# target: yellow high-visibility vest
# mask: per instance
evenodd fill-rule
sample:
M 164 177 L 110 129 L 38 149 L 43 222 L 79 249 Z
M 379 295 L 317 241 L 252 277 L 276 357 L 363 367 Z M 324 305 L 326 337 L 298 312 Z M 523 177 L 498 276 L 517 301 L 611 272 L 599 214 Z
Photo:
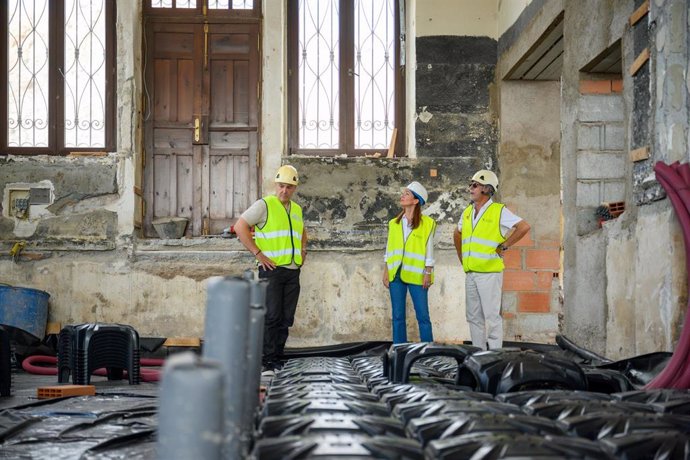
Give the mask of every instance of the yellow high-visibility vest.
M 401 280 L 409 284 L 423 285 L 427 242 L 435 234 L 436 222 L 430 217 L 422 215 L 420 225 L 410 233 L 406 242 L 404 238 L 402 219 L 396 223 L 396 219 L 389 220 L 389 227 L 387 249 L 387 258 L 386 262 L 388 267 L 389 281 L 393 281 L 399 267 Z
M 461 233 L 462 239 L 462 264 L 465 272 L 480 272 L 485 273 L 502 272 L 505 267 L 503 260 L 495 251 L 505 240 L 500 229 L 500 219 L 504 204 L 492 203 L 484 212 L 477 223 L 476 227 L 473 227 L 473 206 L 468 206 L 462 214 L 462 229 Z
M 301 249 L 302 245 L 303 225 L 302 208 L 294 202 L 290 202 L 289 212 L 276 196 L 268 196 L 263 198 L 267 206 L 267 220 L 263 227 L 255 227 L 255 242 L 258 248 L 278 266 L 290 265 L 293 261 L 298 266 L 302 266 L 302 258 Z

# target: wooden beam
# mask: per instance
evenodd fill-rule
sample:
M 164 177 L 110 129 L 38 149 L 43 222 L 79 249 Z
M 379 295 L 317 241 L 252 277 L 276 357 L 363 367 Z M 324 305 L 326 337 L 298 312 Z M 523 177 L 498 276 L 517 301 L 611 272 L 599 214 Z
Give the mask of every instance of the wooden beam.
M 630 26 L 634 25 L 643 17 L 649 12 L 650 4 L 649 0 L 647 0 L 630 16 L 629 20 Z
M 66 156 L 71 157 L 104 157 L 108 155 L 106 152 L 97 151 L 97 152 L 75 151 L 76 152 L 71 152 Z
M 201 343 L 200 342 L 200 338 L 196 337 L 174 337 L 172 338 L 167 338 L 163 345 L 167 347 L 199 347 Z
M 635 162 L 643 160 L 648 159 L 650 155 L 649 152 L 649 148 L 650 147 L 647 146 L 632 150 L 631 150 L 629 156 L 630 154 L 630 161 Z
M 46 335 L 57 334 L 61 333 L 61 323 L 59 322 L 48 322 L 46 328 Z
M 394 127 L 392 134 L 390 143 L 387 155 L 387 158 L 393 158 L 395 153 L 395 147 L 397 136 L 398 129 Z
M 630 68 L 629 72 L 631 76 L 634 76 L 645 63 L 649 60 L 650 56 L 649 49 L 645 48 L 638 56 L 634 61 Z

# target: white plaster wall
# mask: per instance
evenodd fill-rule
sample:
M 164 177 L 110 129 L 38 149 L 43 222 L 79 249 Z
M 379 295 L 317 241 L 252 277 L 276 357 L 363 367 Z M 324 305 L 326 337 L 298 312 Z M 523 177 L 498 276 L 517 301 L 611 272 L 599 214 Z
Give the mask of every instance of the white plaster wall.
M 417 2 L 416 11 L 416 36 L 452 35 L 465 36 L 486 36 L 494 39 L 498 38 L 498 23 L 497 0 L 422 0 Z
M 673 350 L 678 334 L 674 329 L 674 323 L 678 323 L 677 313 L 682 313 L 687 302 L 687 294 L 685 262 L 685 254 L 680 227 L 674 212 L 668 202 L 642 207 L 637 219 L 636 234 L 637 243 L 634 298 L 635 302 L 635 355 L 662 350 Z
M 498 0 L 497 26 L 497 37 L 499 37 L 515 22 L 522 12 L 533 0 Z
M 277 168 L 281 165 L 282 157 L 287 154 L 287 48 L 287 2 L 278 2 L 274 0 L 264 0 L 262 7 L 264 13 L 262 31 L 262 96 L 260 146 L 261 152 L 261 168 L 259 180 L 259 193 L 263 194 L 273 190 L 273 183 L 272 179 Z
M 61 254 L 42 261 L 22 264 L 19 270 L 12 270 L 11 261 L 0 261 L 1 280 L 12 285 L 43 290 L 49 293 L 49 321 L 70 324 L 92 322 L 132 324 L 141 336 L 203 336 L 208 277 L 215 275 L 238 275 L 251 267 L 250 258 L 242 258 L 220 251 L 214 260 L 204 259 L 194 261 L 195 253 L 181 253 L 180 260 L 164 260 L 163 253 L 149 261 L 132 263 L 119 251 L 93 255 Z M 389 294 L 381 282 L 383 251 L 372 251 L 355 253 L 335 251 L 312 251 L 301 275 L 302 289 L 294 326 L 287 346 L 309 346 L 368 340 L 391 340 L 391 315 Z M 458 266 L 454 251 L 440 251 L 437 255 L 436 284 L 429 289 L 430 313 L 436 339 L 443 341 L 469 340 L 469 331 L 465 321 L 464 300 L 464 274 Z M 410 340 L 420 340 L 413 309 L 408 297 L 408 336 Z M 197 264 L 209 276 L 189 277 L 191 264 Z
M 142 55 L 142 25 L 141 15 L 142 9 L 141 0 L 118 0 L 117 7 L 116 42 L 117 49 L 116 58 L 117 99 L 116 116 L 116 151 L 112 154 L 118 158 L 118 175 L 117 179 L 119 198 L 114 203 L 108 204 L 105 209 L 118 213 L 118 235 L 123 236 L 132 234 L 134 227 L 135 197 L 134 190 L 137 160 L 141 154 L 141 96 L 143 92 Z

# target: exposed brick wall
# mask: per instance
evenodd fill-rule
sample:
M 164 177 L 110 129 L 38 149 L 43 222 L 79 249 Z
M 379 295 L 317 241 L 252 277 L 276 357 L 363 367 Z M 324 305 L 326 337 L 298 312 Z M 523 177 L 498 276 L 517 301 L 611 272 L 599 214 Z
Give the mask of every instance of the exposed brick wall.
M 548 313 L 552 311 L 551 303 L 554 278 L 558 278 L 560 270 L 560 243 L 556 241 L 534 241 L 530 232 L 505 253 L 504 260 L 506 267 L 504 274 L 503 293 L 515 293 L 517 301 L 516 310 L 517 314 L 542 313 Z M 506 319 L 514 318 L 515 314 L 511 312 L 505 312 L 502 316 Z
M 615 79 L 613 80 L 581 80 L 579 88 L 581 94 L 600 94 L 621 93 L 623 88 L 623 83 L 622 79 Z

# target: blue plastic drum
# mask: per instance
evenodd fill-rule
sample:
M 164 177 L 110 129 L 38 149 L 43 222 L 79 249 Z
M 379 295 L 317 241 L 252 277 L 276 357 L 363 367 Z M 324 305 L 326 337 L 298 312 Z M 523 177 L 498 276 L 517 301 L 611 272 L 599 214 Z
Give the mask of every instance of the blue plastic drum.
M 42 340 L 44 338 L 48 314 L 48 300 L 50 296 L 47 292 L 35 289 L 0 285 L 0 323 L 21 329 L 33 335 Z

